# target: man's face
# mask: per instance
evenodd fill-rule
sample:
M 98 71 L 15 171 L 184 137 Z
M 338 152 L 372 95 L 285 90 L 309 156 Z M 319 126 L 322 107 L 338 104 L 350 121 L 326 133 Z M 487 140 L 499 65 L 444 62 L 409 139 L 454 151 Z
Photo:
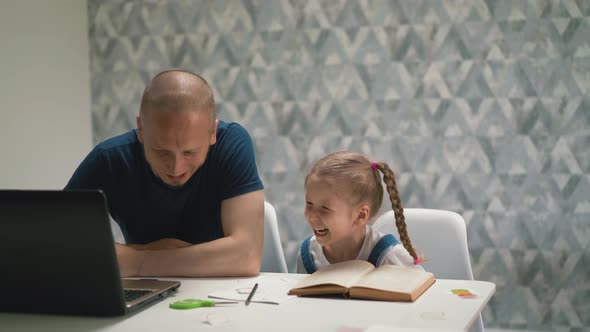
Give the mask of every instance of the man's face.
M 154 173 L 168 185 L 178 187 L 185 184 L 204 162 L 210 146 L 216 142 L 216 130 L 218 122 L 216 119 L 214 128 L 211 128 L 211 122 L 207 112 L 202 111 L 166 112 L 151 110 L 145 110 L 137 120 L 139 141 L 144 144 L 145 156 Z

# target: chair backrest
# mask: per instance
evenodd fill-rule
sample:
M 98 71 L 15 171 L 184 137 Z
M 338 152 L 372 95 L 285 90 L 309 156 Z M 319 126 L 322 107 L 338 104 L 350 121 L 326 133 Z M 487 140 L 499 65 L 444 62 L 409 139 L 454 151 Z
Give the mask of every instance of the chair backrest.
M 288 271 L 281 243 L 276 212 L 272 204 L 265 202 L 264 217 L 264 234 L 263 257 L 262 261 L 261 272 L 272 272 L 287 273 Z
M 470 263 L 465 222 L 459 214 L 450 211 L 431 209 L 415 209 L 409 208 L 404 210 L 406 224 L 411 241 L 418 254 L 424 256 L 425 260 L 423 267 L 428 271 L 433 272 L 438 279 L 452 279 L 473 280 L 473 275 Z M 388 211 L 377 219 L 374 224 L 375 228 L 384 233 L 391 233 L 400 238 L 395 224 L 395 217 L 393 211 Z
M 426 261 L 422 264 L 425 270 L 434 273 L 436 278 L 445 279 L 474 280 L 469 256 L 466 227 L 464 219 L 458 214 L 450 211 L 433 209 L 426 209 L 406 208 L 404 213 L 407 229 L 413 246 L 419 255 L 423 255 Z M 388 211 L 377 219 L 373 226 L 381 232 L 394 234 L 399 240 L 399 234 L 395 225 L 394 211 Z M 484 330 L 481 316 L 474 322 L 469 330 L 471 332 Z

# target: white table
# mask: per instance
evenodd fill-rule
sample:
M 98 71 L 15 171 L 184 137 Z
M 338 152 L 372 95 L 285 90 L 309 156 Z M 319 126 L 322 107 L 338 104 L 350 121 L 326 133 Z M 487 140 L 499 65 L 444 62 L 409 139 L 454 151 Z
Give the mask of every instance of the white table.
M 177 295 L 150 306 L 138 312 L 125 317 L 107 318 L 0 313 L 0 330 L 5 331 L 161 331 L 171 332 L 192 331 L 336 331 L 344 327 L 365 329 L 370 327 L 383 326 L 394 331 L 404 328 L 416 328 L 459 331 L 467 329 L 480 313 L 494 292 L 496 286 L 490 282 L 481 281 L 439 280 L 416 301 L 412 303 L 371 301 L 334 298 L 296 298 L 280 305 L 252 303 L 248 306 L 242 304 L 185 310 L 173 310 L 168 308 L 169 303 L 179 299 L 190 298 L 199 298 L 206 299 L 208 294 L 219 290 L 238 286 L 238 278 L 206 278 L 204 279 L 175 279 L 183 282 Z M 464 299 L 452 294 L 450 289 L 465 288 L 478 295 L 474 298 Z M 264 277 L 291 278 L 300 278 L 305 275 L 290 274 L 264 273 Z M 244 284 L 248 278 L 241 278 L 240 283 Z M 208 318 L 216 325 L 211 325 L 204 317 Z

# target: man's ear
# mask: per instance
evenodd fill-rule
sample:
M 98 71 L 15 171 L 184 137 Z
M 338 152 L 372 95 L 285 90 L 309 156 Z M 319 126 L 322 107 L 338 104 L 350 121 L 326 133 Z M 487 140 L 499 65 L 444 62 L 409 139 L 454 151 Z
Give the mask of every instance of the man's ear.
M 355 224 L 361 226 L 363 226 L 367 224 L 370 218 L 370 207 L 366 204 L 361 204 L 356 212 L 356 217 Z
M 138 130 L 138 139 L 143 145 L 144 141 L 142 124 L 141 115 L 138 114 L 136 117 L 136 123 Z
M 220 121 L 216 119 L 215 122 L 214 127 L 212 131 L 209 144 L 212 145 L 216 143 L 216 133 L 218 126 L 219 122 Z

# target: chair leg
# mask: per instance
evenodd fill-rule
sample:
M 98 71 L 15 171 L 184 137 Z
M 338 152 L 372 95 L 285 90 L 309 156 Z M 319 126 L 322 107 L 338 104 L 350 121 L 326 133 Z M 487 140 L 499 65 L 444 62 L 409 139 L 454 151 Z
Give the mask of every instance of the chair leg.
M 481 314 L 479 316 L 473 323 L 468 330 L 470 332 L 484 332 L 485 328 L 484 330 L 483 322 Z

